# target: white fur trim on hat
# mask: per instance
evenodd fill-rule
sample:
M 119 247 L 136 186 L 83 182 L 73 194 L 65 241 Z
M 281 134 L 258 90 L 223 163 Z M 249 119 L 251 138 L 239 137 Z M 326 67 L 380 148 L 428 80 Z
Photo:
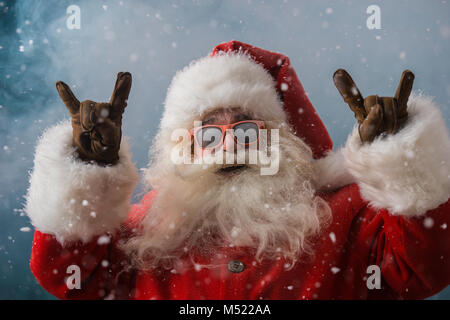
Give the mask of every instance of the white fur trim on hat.
M 193 127 L 193 120 L 198 119 L 203 114 L 218 108 L 235 107 L 240 107 L 257 119 L 286 121 L 286 116 L 276 90 L 274 79 L 263 67 L 243 52 L 230 52 L 205 57 L 194 62 L 176 74 L 169 88 L 165 104 L 165 111 L 161 123 L 161 128 L 171 130 L 181 128 L 188 128 Z
M 378 138 L 369 144 L 362 144 L 356 127 L 349 138 L 343 152 L 348 170 L 355 178 L 359 185 L 362 197 L 370 203 L 374 208 L 385 208 L 395 215 L 417 216 L 437 207 L 448 200 L 450 196 L 450 138 L 443 117 L 431 98 L 417 95 L 410 97 L 408 104 L 408 123 L 396 134 Z
M 136 167 L 131 161 L 131 156 L 126 139 L 122 139 L 119 155 L 119 162 L 112 166 L 101 166 L 91 163 L 83 162 L 74 155 L 75 151 L 72 142 L 72 128 L 70 122 L 63 122 L 46 130 L 38 142 L 35 154 L 34 169 L 30 177 L 30 185 L 26 199 L 26 205 L 25 210 L 35 227 L 42 232 L 55 235 L 60 242 L 76 240 L 88 241 L 94 236 L 114 231 L 127 217 L 132 193 L 138 180 L 138 175 Z

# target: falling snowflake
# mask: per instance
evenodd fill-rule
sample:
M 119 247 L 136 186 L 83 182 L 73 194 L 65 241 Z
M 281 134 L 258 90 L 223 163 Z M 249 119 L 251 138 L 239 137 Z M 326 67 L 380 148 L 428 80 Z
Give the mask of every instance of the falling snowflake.
M 110 238 L 108 236 L 104 235 L 98 238 L 97 243 L 99 245 L 105 245 L 110 243 Z
M 334 232 L 330 232 L 329 236 L 332 242 L 335 243 L 336 243 L 336 236 Z
M 231 237 L 236 238 L 240 232 L 240 228 L 234 227 L 233 226 L 231 233 Z
M 130 53 L 129 59 L 131 62 L 135 62 L 137 61 L 139 57 L 136 53 L 132 53 L 131 55 Z
M 334 274 L 338 274 L 336 273 L 340 272 L 340 269 L 336 267 L 332 267 L 331 270 L 331 272 Z
M 108 109 L 104 108 L 103 107 L 100 113 L 100 117 L 105 118 L 107 118 L 109 116 L 109 112 Z
M 424 219 L 423 223 L 425 228 L 429 229 L 433 227 L 434 223 L 434 220 L 432 218 L 428 217 Z

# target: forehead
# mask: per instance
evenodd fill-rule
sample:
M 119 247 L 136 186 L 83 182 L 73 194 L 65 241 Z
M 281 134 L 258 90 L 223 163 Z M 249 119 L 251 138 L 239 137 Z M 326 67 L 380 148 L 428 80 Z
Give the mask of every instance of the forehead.
M 237 106 L 235 107 L 226 107 L 222 108 L 218 107 L 219 108 L 214 108 L 214 110 L 207 112 L 203 114 L 202 118 L 205 119 L 209 117 L 225 115 L 234 114 L 242 112 L 241 108 Z
M 206 113 L 200 118 L 204 122 L 212 122 L 216 120 L 231 120 L 236 121 L 249 120 L 253 118 L 249 115 L 249 114 L 245 112 L 239 107 L 230 107 L 228 108 L 220 108 Z

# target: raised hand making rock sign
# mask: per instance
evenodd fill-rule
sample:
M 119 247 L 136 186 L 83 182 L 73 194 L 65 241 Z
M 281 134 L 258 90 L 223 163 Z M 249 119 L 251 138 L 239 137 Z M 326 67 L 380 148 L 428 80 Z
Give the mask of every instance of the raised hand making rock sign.
M 132 82 L 132 78 L 130 72 L 120 72 L 117 77 L 114 89 L 109 103 L 100 103 L 89 100 L 86 100 L 80 103 L 71 90 L 68 85 L 61 81 L 56 82 L 56 87 L 60 96 L 70 113 L 72 119 L 73 137 L 73 142 L 77 149 L 80 158 L 86 161 L 95 161 L 102 164 L 115 164 L 119 158 L 118 154 L 120 146 L 121 134 L 122 115 L 126 106 Z
M 407 104 L 409 96 L 411 92 L 414 80 L 414 75 L 411 71 L 407 70 L 403 72 L 396 92 L 394 97 L 380 97 L 377 95 L 370 95 L 364 99 L 352 78 L 344 69 L 338 69 L 333 76 L 334 83 L 347 104 L 354 113 L 359 125 L 359 134 L 362 142 L 371 142 L 378 136 L 383 133 L 394 133 L 402 127 L 406 120 L 408 115 L 407 110 Z

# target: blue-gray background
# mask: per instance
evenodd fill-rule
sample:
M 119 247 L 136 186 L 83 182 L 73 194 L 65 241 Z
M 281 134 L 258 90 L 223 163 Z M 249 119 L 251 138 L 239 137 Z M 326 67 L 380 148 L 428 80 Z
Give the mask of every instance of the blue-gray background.
M 216 44 L 234 39 L 283 53 L 289 56 L 311 100 L 330 131 L 336 147 L 343 144 L 354 122 L 353 116 L 333 85 L 331 77 L 336 68 L 345 67 L 352 75 L 363 94 L 393 95 L 402 71 L 409 67 L 416 75 L 415 88 L 435 97 L 446 119 L 450 123 L 449 41 L 450 35 L 450 1 L 431 0 L 359 1 L 255 1 L 117 1 L 0 1 L 0 275 L 0 299 L 46 299 L 52 297 L 35 282 L 28 266 L 33 232 L 20 232 L 21 227 L 32 227 L 22 211 L 36 140 L 43 130 L 69 116 L 55 89 L 55 82 L 60 79 L 70 84 L 79 99 L 108 100 L 118 71 L 130 71 L 133 75 L 133 85 L 124 119 L 124 133 L 132 138 L 134 158 L 139 167 L 146 167 L 148 148 L 157 129 L 167 87 L 174 73 L 192 60 L 207 54 Z M 366 26 L 366 8 L 373 3 L 381 7 L 381 30 L 369 30 Z M 76 3 L 81 9 L 81 30 L 69 30 L 66 26 L 66 7 Z M 450 287 L 433 298 L 450 298 Z

